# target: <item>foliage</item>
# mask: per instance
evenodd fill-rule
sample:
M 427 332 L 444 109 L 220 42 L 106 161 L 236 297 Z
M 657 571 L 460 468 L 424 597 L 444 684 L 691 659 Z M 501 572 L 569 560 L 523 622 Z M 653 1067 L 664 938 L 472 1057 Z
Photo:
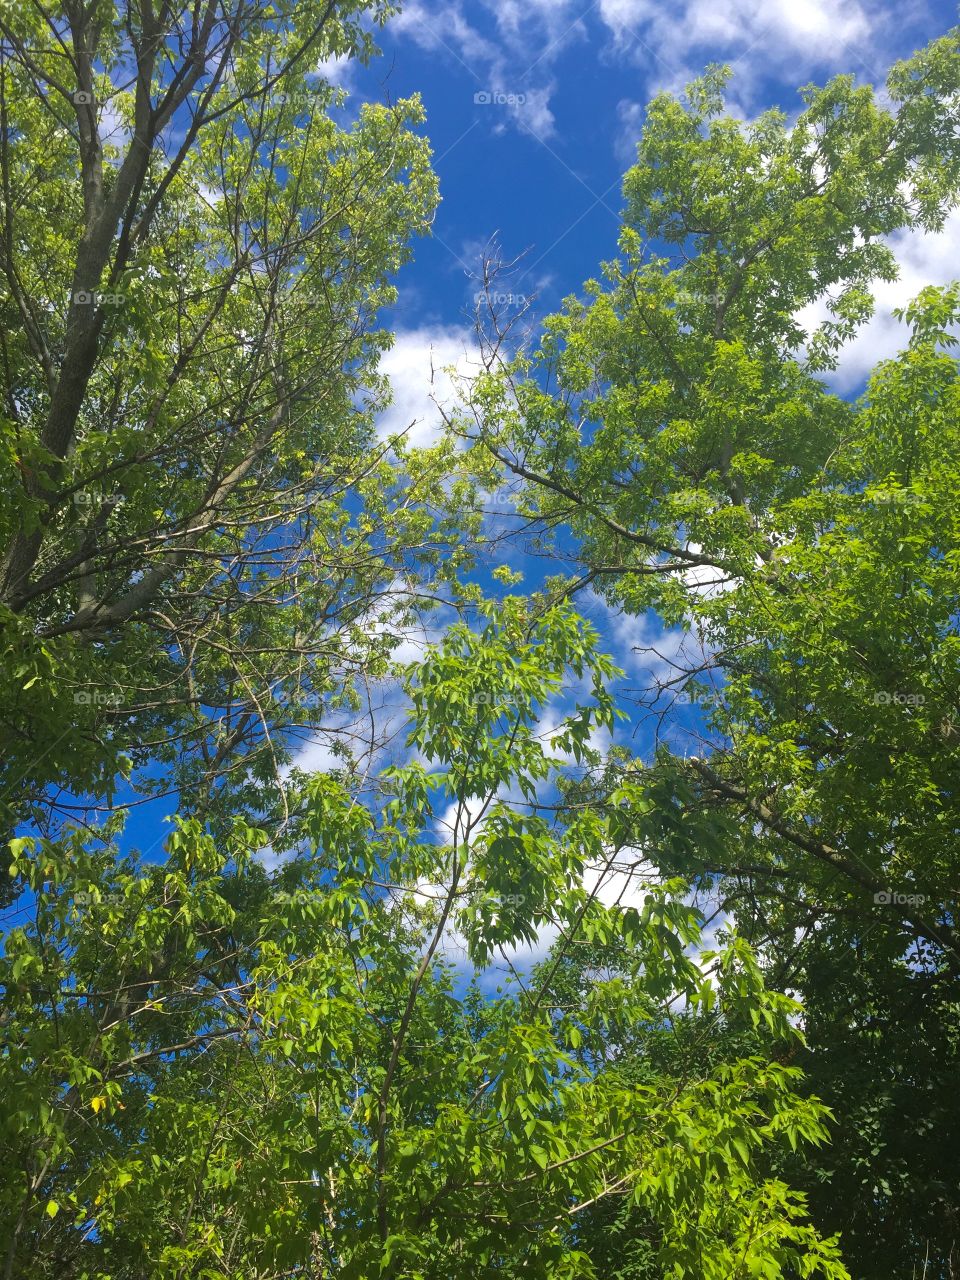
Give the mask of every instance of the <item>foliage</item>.
M 856 1274 L 880 1277 L 924 1263 L 946 1276 L 960 1203 L 953 1158 L 927 1137 L 931 1121 L 953 1117 L 943 1081 L 955 1054 L 958 769 L 960 765 L 958 363 L 953 349 L 960 315 L 960 286 L 926 289 L 902 312 L 906 349 L 875 368 L 859 401 L 832 393 L 827 376 L 871 308 L 870 281 L 891 276 L 894 262 L 882 238 L 899 227 L 938 227 L 957 198 L 956 110 L 960 96 L 960 39 L 954 32 L 890 74 L 894 115 L 846 77 L 806 94 L 806 110 L 792 128 L 774 111 L 747 125 L 722 116 L 723 72 L 711 71 L 681 102 L 661 96 L 650 107 L 635 166 L 627 175 L 622 257 L 545 324 L 541 343 L 480 381 L 467 424 L 478 472 L 497 467 L 525 482 L 518 509 L 542 526 L 544 543 L 573 534 L 583 574 L 552 584 L 564 596 L 591 586 L 607 606 L 640 615 L 651 609 L 689 641 L 638 707 L 670 725 L 651 769 L 613 758 L 583 794 L 602 810 L 609 792 L 631 777 L 657 804 L 636 826 L 634 841 L 663 872 L 715 893 L 758 949 L 773 988 L 801 995 L 812 1049 L 803 1061 L 837 1111 L 842 1139 L 834 1158 L 807 1164 L 822 1228 L 848 1231 Z M 891 1079 L 915 1079 L 907 1027 L 931 1026 L 946 1019 L 923 1051 L 941 1046 L 946 1062 L 924 1073 L 925 1089 L 891 1091 Z M 878 1021 L 897 1029 L 883 1053 L 872 1048 Z M 706 844 L 696 834 L 712 819 L 722 820 L 722 838 Z M 802 327 L 819 305 L 827 317 L 809 338 Z
M 358 704 L 357 677 L 382 675 L 409 612 L 444 594 L 464 556 L 459 540 L 469 524 L 446 517 L 449 461 L 442 449 L 399 463 L 373 425 L 388 393 L 376 363 L 392 337 L 377 326 L 413 237 L 427 230 L 437 198 L 419 100 L 363 105 L 353 122 L 343 120 L 341 93 L 313 69 L 322 58 L 373 53 L 362 24 L 381 21 L 389 8 L 373 1 L 211 5 L 205 22 L 192 23 L 192 7 L 108 6 L 0 7 L 3 190 L 0 283 L 5 339 L 0 421 L 2 714 L 7 745 L 0 777 L 7 821 L 53 822 L 52 794 L 110 801 L 122 776 L 143 790 L 175 789 L 184 811 L 230 825 L 232 815 L 283 817 L 281 777 L 291 735 Z
M 468 390 L 472 414 L 429 451 L 378 437 L 375 418 L 390 394 L 377 370 L 395 278 L 438 200 L 418 98 L 345 116 L 325 60 L 374 55 L 372 32 L 395 8 L 382 0 L 27 7 L 0 0 L 0 490 L 0 713 L 6 738 L 0 785 L 17 919 L 0 953 L 1 1280 L 236 1280 L 500 1277 L 737 1280 L 880 1279 L 923 1263 L 928 1280 L 953 1275 L 960 1195 L 951 1147 L 957 1062 L 960 468 L 960 286 L 924 290 L 903 312 L 905 351 L 875 367 L 857 401 L 830 389 L 844 346 L 872 314 L 872 284 L 895 277 L 891 233 L 941 227 L 960 193 L 960 34 L 952 33 L 891 71 L 887 102 L 848 76 L 806 91 L 799 121 L 771 111 L 746 124 L 724 116 L 722 68 L 651 104 L 626 191 L 621 254 L 506 364 L 507 334 L 480 335 L 489 368 Z M 570 601 L 589 586 L 603 608 L 659 617 L 695 642 L 634 710 L 672 719 L 648 761 L 615 742 L 620 675 Z M 411 715 L 406 757 L 391 767 L 341 741 L 335 771 L 295 769 L 299 736 L 363 709 L 365 684 L 392 675 L 402 633 L 423 610 L 452 603 L 457 619 L 403 679 Z M 465 574 L 488 534 L 476 495 L 508 475 L 522 484 L 517 510 L 545 550 L 573 547 L 583 573 L 491 602 Z M 128 799 L 174 792 L 178 811 L 158 861 L 130 847 L 118 792 Z
M 106 831 L 100 848 L 79 831 L 65 842 L 20 841 L 16 862 L 37 895 L 34 923 L 11 934 L 0 966 L 8 995 L 5 1017 L 3 1235 L 10 1243 L 8 1275 L 107 1280 L 162 1276 L 255 1277 L 299 1275 L 446 1277 L 468 1265 L 477 1276 L 579 1277 L 598 1274 L 570 1231 L 578 1213 L 623 1192 L 658 1227 L 661 1275 L 846 1277 L 834 1242 L 816 1238 L 797 1195 L 763 1170 L 770 1150 L 823 1141 L 825 1111 L 797 1093 L 798 1071 L 770 1058 L 776 1046 L 799 1041 L 793 1001 L 765 989 L 757 962 L 742 939 L 690 958 L 699 938 L 698 914 L 665 886 L 650 892 L 640 910 L 605 907 L 582 884 L 588 863 L 609 860 L 610 829 L 591 811 L 548 804 L 569 757 L 590 757 L 589 737 L 613 714 L 603 685 L 612 672 L 569 610 L 532 622 L 519 599 L 476 635 L 461 628 L 412 675 L 414 762 L 385 774 L 378 804 L 366 806 L 328 775 L 308 782 L 299 852 L 271 878 L 255 852 L 265 837 L 241 823 L 220 843 L 193 820 L 178 821 L 159 865 L 117 856 Z M 755 1051 L 689 1075 L 638 1080 L 592 1054 L 613 1025 L 655 1035 L 678 1003 L 757 1030 Z M 492 949 L 527 938 L 534 924 L 555 928 L 562 940 L 529 985 L 487 992 Z M 600 982 L 571 1010 L 554 993 L 564 953 L 585 943 L 625 952 L 627 976 Z M 536 713 L 569 670 L 594 690 L 546 743 L 537 738 Z

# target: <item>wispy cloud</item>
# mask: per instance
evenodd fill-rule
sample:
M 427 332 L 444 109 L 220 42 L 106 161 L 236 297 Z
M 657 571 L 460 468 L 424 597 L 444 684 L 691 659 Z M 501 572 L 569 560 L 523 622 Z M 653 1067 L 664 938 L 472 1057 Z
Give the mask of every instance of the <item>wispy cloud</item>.
M 861 0 L 729 0 L 720 6 L 713 0 L 683 0 L 670 8 L 644 0 L 599 0 L 598 11 L 620 54 L 647 66 L 658 86 L 671 86 L 707 61 L 728 61 L 749 80 L 789 68 L 791 80 L 818 67 L 850 69 L 851 63 L 868 66 L 877 59 L 877 27 Z
M 465 75 L 465 91 L 469 91 L 478 109 L 496 109 L 500 115 L 492 117 L 494 129 L 502 129 L 506 121 L 543 139 L 556 133 L 556 120 L 550 103 L 557 86 L 550 71 L 558 56 L 571 42 L 585 38 L 586 30 L 582 10 L 570 0 L 484 0 L 475 21 L 467 20 L 462 5 L 413 0 L 396 20 L 392 29 L 427 50 L 443 54 L 462 67 Z

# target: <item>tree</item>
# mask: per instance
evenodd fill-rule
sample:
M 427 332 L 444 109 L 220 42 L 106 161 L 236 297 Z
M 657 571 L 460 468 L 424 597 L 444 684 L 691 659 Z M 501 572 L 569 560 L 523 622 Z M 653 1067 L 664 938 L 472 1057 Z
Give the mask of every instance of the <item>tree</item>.
M 599 1034 L 578 1049 L 577 1054 L 588 1070 L 613 1070 L 634 1088 L 667 1087 L 717 1077 L 737 1061 L 768 1050 L 765 1029 L 758 1030 L 751 1020 L 724 1017 L 716 1007 L 673 1008 L 667 1020 L 640 1024 L 610 1019 Z M 599 1274 L 614 1280 L 653 1280 L 663 1274 L 658 1260 L 663 1235 L 660 1223 L 623 1188 L 587 1208 L 578 1218 L 574 1231 L 576 1242 L 592 1258 Z M 613 945 L 585 945 L 565 951 L 550 983 L 557 1002 L 570 1011 L 589 1007 L 596 982 L 630 981 L 635 962 L 628 946 L 618 939 Z M 831 1146 L 810 1151 L 810 1167 L 818 1167 L 836 1156 Z M 798 1044 L 786 1042 L 774 1054 L 784 1064 L 795 1058 Z M 791 1159 L 789 1150 L 784 1161 L 773 1151 L 767 1170 Z M 731 941 L 719 930 L 718 945 Z
M 324 59 L 372 54 L 367 25 L 382 23 L 392 7 L 377 0 L 262 4 L 78 4 L 0 7 L 0 307 L 4 313 L 0 541 L 5 821 L 48 824 L 92 801 L 109 801 L 124 776 L 143 790 L 172 790 L 185 814 L 283 816 L 281 773 L 296 726 L 326 723 L 357 699 L 356 678 L 380 676 L 410 610 L 441 594 L 462 555 L 442 514 L 441 482 L 449 467 L 439 452 L 400 466 L 372 426 L 388 391 L 375 369 L 390 336 L 376 327 L 378 313 L 395 297 L 391 279 L 429 223 L 437 196 L 418 100 L 362 107 L 352 125 L 337 123 L 341 93 L 323 78 Z
M 756 1275 L 846 1277 L 834 1241 L 819 1239 L 805 1219 L 802 1198 L 765 1170 L 771 1151 L 824 1138 L 824 1109 L 797 1093 L 798 1071 L 774 1058 L 800 1039 L 793 1000 L 765 989 L 755 956 L 737 937 L 715 953 L 699 952 L 699 914 L 666 887 L 652 890 L 639 908 L 606 907 L 584 887 L 584 871 L 617 857 L 642 795 L 626 783 L 607 819 L 563 796 L 596 758 L 590 735 L 613 720 L 610 661 L 594 651 L 595 636 L 566 608 L 535 618 L 518 598 L 506 600 L 478 633 L 459 625 L 411 676 L 413 762 L 385 773 L 368 805 L 328 774 L 306 781 L 296 853 L 272 879 L 255 855 L 264 835 L 238 821 L 229 841 L 217 842 L 194 818 L 177 823 L 160 866 L 136 862 L 76 831 L 68 841 L 19 841 L 16 865 L 38 894 L 34 923 L 11 934 L 0 968 L 6 989 L 2 1192 L 6 1277 L 123 1280 L 195 1275 L 233 1280 L 300 1275 L 444 1278 L 468 1269 L 479 1276 L 583 1277 L 598 1274 L 577 1237 L 576 1217 L 625 1194 L 657 1227 L 660 1274 L 730 1280 Z M 678 1004 L 755 1032 L 752 1050 L 705 1071 L 638 1082 L 602 1052 L 610 1026 L 661 1036 Z M 553 953 L 528 983 L 485 994 L 492 955 L 550 925 L 559 932 Z M 585 1000 L 564 999 L 566 963 L 583 945 L 620 951 L 625 975 L 595 980 Z M 544 741 L 539 714 L 568 677 L 586 687 L 578 706 Z
M 474 421 L 457 426 L 473 438 L 477 476 L 504 471 L 524 482 L 519 512 L 581 561 L 583 576 L 553 581 L 556 594 L 569 596 L 589 585 L 610 605 L 683 628 L 694 642 L 649 694 L 650 720 L 686 704 L 647 771 L 628 758 L 595 779 L 593 803 L 632 775 L 659 803 L 637 826 L 634 843 L 666 873 L 715 891 L 762 955 L 774 989 L 802 994 L 811 1042 L 810 1069 L 838 1114 L 844 1147 L 826 1167 L 807 1166 L 821 1227 L 850 1233 L 855 1273 L 879 1277 L 926 1262 L 929 1274 L 948 1275 L 960 1198 L 956 1175 L 940 1144 L 927 1141 L 931 1115 L 956 1122 L 949 1080 L 956 1003 L 958 856 L 960 533 L 956 515 L 958 366 L 950 350 L 960 310 L 959 288 L 925 290 L 905 311 L 907 350 L 879 366 L 856 404 L 831 394 L 822 377 L 871 310 L 870 281 L 895 271 L 882 237 L 902 226 L 937 228 L 957 199 L 960 40 L 955 32 L 891 71 L 892 113 L 846 77 L 805 93 L 806 109 L 792 129 L 777 111 L 746 125 L 723 117 L 723 73 L 715 70 L 691 87 L 684 103 L 663 96 L 651 103 L 635 166 L 627 175 L 622 257 L 545 324 L 540 344 L 501 366 L 497 333 L 488 342 L 490 371 L 473 396 Z M 910 1079 L 912 1051 L 902 1028 L 930 1028 L 941 1010 L 947 1020 L 932 1042 L 947 1050 L 916 1094 L 890 1089 L 890 1076 Z M 824 299 L 830 317 L 808 340 L 797 312 Z M 712 816 L 723 824 L 724 839 L 705 849 L 690 838 Z M 874 1053 L 876 1028 L 884 1023 L 901 1028 L 888 1052 Z M 841 1066 L 857 1057 L 863 1077 L 848 1089 Z M 897 1125 L 900 1137 L 878 1136 L 877 1125 Z

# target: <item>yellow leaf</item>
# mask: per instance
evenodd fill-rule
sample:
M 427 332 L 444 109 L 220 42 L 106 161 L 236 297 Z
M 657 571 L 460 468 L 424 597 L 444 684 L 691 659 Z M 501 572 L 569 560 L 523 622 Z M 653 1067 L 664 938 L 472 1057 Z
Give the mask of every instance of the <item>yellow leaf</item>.
M 107 1105 L 108 1098 L 102 1095 L 92 1098 L 91 1106 L 95 1114 L 96 1114 Z

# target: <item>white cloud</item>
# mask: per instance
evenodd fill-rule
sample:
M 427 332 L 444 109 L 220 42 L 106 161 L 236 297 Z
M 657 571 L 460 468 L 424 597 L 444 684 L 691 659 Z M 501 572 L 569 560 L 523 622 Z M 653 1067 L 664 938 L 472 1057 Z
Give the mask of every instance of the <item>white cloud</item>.
M 546 138 L 555 133 L 555 117 L 550 107 L 550 101 L 554 86 L 527 89 L 517 96 L 523 99 L 516 107 L 510 108 L 515 121 L 525 129 L 539 137 Z
M 867 16 L 860 4 L 847 0 L 838 4 L 835 0 L 774 0 L 773 4 L 760 6 L 759 11 L 763 21 L 771 17 L 773 26 L 787 37 L 792 44 L 814 45 L 819 52 L 834 47 L 837 40 L 850 41 L 861 39 L 869 32 L 870 26 Z
M 362 719 L 349 716 L 337 716 L 326 730 L 314 730 L 311 737 L 303 745 L 295 756 L 291 764 L 284 772 L 288 773 L 295 768 L 306 773 L 326 773 L 344 766 L 344 759 L 334 751 L 334 745 L 345 737 L 352 738 L 355 733 L 366 727 Z
M 875 0 L 725 0 L 680 0 L 670 8 L 651 0 L 599 0 L 596 12 L 616 54 L 649 69 L 648 96 L 662 88 L 678 91 L 710 61 L 729 61 L 737 72 L 739 89 L 752 111 L 763 82 L 772 68 L 786 73 L 793 82 L 817 69 L 848 69 L 852 61 L 870 69 L 887 63 L 877 48 L 878 26 L 869 7 Z M 547 140 L 557 132 L 552 102 L 558 86 L 550 70 L 572 42 L 588 39 L 588 14 L 573 0 L 484 0 L 469 7 L 461 0 L 411 0 L 393 23 L 391 29 L 425 49 L 459 62 L 469 78 L 464 92 L 509 95 L 520 100 L 480 107 L 500 130 L 509 124 Z
M 846 69 L 852 60 L 868 64 L 876 61 L 875 33 L 878 28 L 860 0 L 728 0 L 722 5 L 713 0 L 682 0 L 670 9 L 646 0 L 601 0 L 599 12 L 620 54 L 647 65 L 655 77 L 651 90 L 682 87 L 708 61 L 730 62 L 737 73 L 740 90 L 749 93 L 771 69 L 788 70 L 792 81 L 818 67 Z
M 354 58 L 330 56 L 319 61 L 315 68 L 315 74 L 323 78 L 328 84 L 349 90 L 353 85 L 358 64 Z
M 425 0 L 415 0 L 405 6 L 394 19 L 390 30 L 413 39 L 421 48 L 434 51 L 444 49 L 469 64 L 468 69 L 478 74 L 481 66 L 498 58 L 498 47 L 479 33 L 466 19 L 458 6 L 443 5 L 433 9 Z
M 392 348 L 381 357 L 380 372 L 389 378 L 394 402 L 379 416 L 378 433 L 381 439 L 403 433 L 407 442 L 414 447 L 428 447 L 435 443 L 442 429 L 442 417 L 437 403 L 450 409 L 457 401 L 456 377 L 471 378 L 480 370 L 479 353 L 474 342 L 472 331 L 462 326 L 420 327 L 398 332 Z M 451 367 L 455 370 L 453 379 L 448 371 Z
M 656 15 L 657 6 L 649 0 L 600 0 L 599 9 L 601 18 L 615 35 L 620 36 L 629 31 L 638 28 Z
M 618 103 L 617 110 L 618 127 L 616 132 L 614 148 L 616 157 L 621 167 L 626 168 L 635 164 L 637 160 L 637 145 L 641 136 L 644 119 L 645 109 L 644 104 L 627 99 L 623 99 Z
M 121 112 L 116 102 L 109 98 L 104 101 L 98 103 L 97 126 L 102 144 L 116 147 L 124 150 L 131 132 L 129 128 L 124 122 Z
M 361 768 L 375 773 L 390 764 L 408 762 L 413 755 L 406 745 L 410 702 L 398 677 L 389 675 L 379 679 L 358 681 L 355 687 L 360 699 L 360 707 L 349 711 L 317 711 L 318 723 L 290 732 L 300 741 L 291 764 L 282 773 L 287 777 L 293 767 L 308 773 L 324 772 L 343 767 L 345 759 L 334 749 L 338 743 L 348 748 Z M 429 649 L 440 644 L 454 613 L 446 607 L 428 611 L 413 620 L 399 620 L 398 611 L 415 602 L 418 592 L 414 585 L 397 578 L 387 586 L 366 612 L 351 625 L 358 625 L 371 639 L 388 634 L 394 642 L 390 655 L 392 662 L 400 665 L 422 660 Z
M 617 664 L 631 677 L 643 676 L 652 689 L 677 676 L 679 668 L 695 664 L 703 655 L 696 648 L 696 638 L 680 628 L 665 628 L 653 614 L 632 614 L 613 606 L 594 592 L 590 598 L 590 611 L 601 615 L 604 647 L 609 647 Z
M 689 592 L 703 599 L 713 599 L 738 586 L 742 580 L 730 577 L 725 571 L 708 564 L 697 564 L 683 570 L 680 576 Z M 704 548 L 696 542 L 686 542 L 685 549 L 695 555 L 700 555 Z M 763 564 L 761 558 L 757 556 L 756 563 L 758 567 Z
M 336 743 L 349 749 L 361 770 L 368 769 L 372 772 L 403 756 L 402 742 L 409 704 L 397 681 L 385 680 L 365 689 L 362 707 L 357 712 L 324 714 L 325 724 L 291 731 L 291 737 L 297 734 L 300 742 L 292 761 L 282 772 L 285 777 L 295 768 L 306 773 L 324 773 L 345 767 L 344 757 L 335 750 Z
M 909 231 L 895 233 L 888 242 L 897 259 L 900 269 L 898 278 L 893 282 L 877 281 L 873 287 L 876 304 L 875 316 L 844 349 L 838 369 L 827 378 L 833 389 L 841 393 L 849 393 L 859 388 L 876 364 L 895 355 L 907 345 L 909 334 L 907 327 L 893 316 L 893 311 L 903 307 L 927 286 L 947 284 L 960 277 L 960 211 L 954 211 L 948 218 L 943 231 L 937 234 Z M 828 317 L 826 302 L 818 301 L 799 312 L 798 320 L 809 334 Z

